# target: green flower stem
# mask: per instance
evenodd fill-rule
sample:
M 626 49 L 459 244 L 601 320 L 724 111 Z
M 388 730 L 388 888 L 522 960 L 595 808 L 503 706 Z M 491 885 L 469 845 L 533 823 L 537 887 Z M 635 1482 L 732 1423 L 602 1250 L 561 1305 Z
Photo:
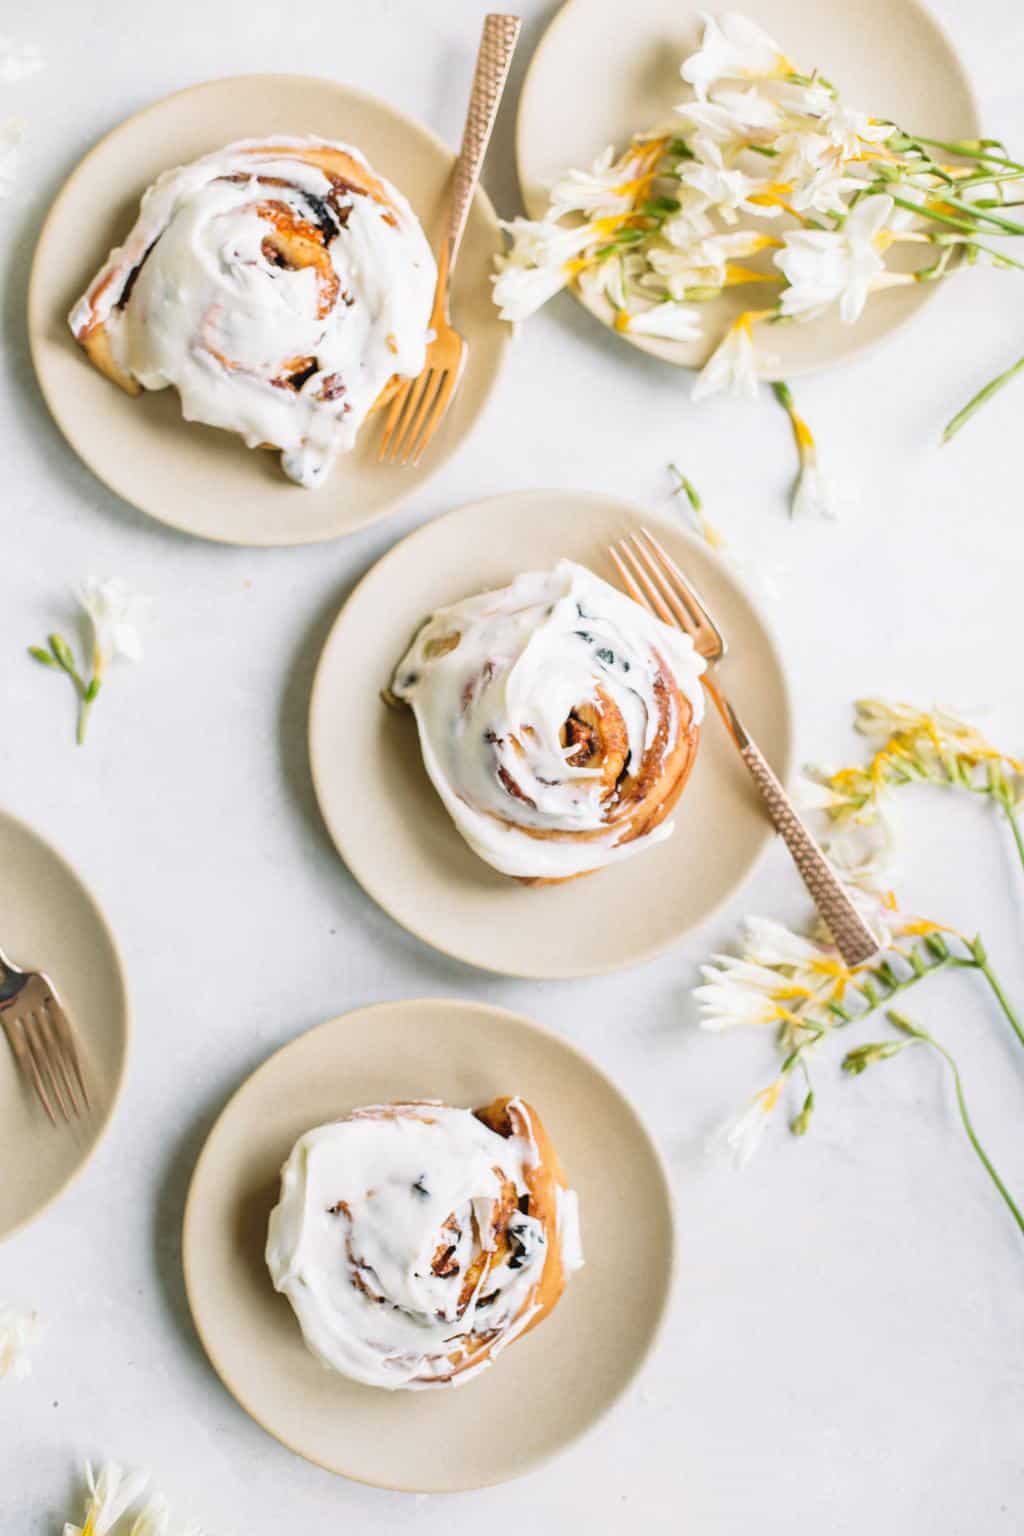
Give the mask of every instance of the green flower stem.
M 978 225 L 938 210 L 924 208 L 908 199 L 897 196 L 883 183 L 879 189 L 883 191 L 888 191 L 895 205 L 912 212 L 922 218 L 940 223 L 965 233 L 976 233 Z
M 1024 355 L 1011 366 L 1011 367 L 995 377 L 971 398 L 946 426 L 942 435 L 942 443 L 949 442 L 974 414 L 1000 390 L 1014 379 L 1024 368 Z
M 997 213 L 974 204 L 943 193 L 940 198 L 944 204 L 975 219 L 981 219 L 991 224 L 1004 233 L 1017 236 L 1024 235 L 1024 226 Z M 931 210 L 923 210 L 929 218 L 935 215 Z
M 1024 869 L 1024 839 L 1015 808 L 1008 795 L 1000 795 L 996 797 L 1002 806 L 1009 822 L 1022 867 Z
M 975 966 L 985 978 L 1002 1010 L 1022 1046 L 1024 1046 L 1024 1029 L 1011 1005 L 999 980 L 990 966 L 984 945 L 978 935 L 969 946 L 972 959 L 968 961 L 957 961 L 961 965 L 966 964 Z
M 82 694 L 80 703 L 76 733 L 76 741 L 79 746 L 84 744 L 89 719 L 93 704 L 100 690 L 100 677 L 95 675 Z
M 1013 1216 L 1021 1232 L 1024 1233 L 1024 1217 L 992 1163 L 978 1137 L 968 1110 L 959 1069 L 951 1053 L 930 1034 L 916 1026 L 896 1011 L 890 1010 L 887 1015 L 891 1023 L 904 1033 L 921 1042 L 929 1045 L 941 1055 L 948 1065 L 952 1074 L 960 1117 L 966 1134 L 978 1157 Z
M 954 141 L 943 141 L 915 134 L 913 142 L 936 148 L 963 158 L 979 162 L 1000 164 L 1019 173 L 1024 173 L 1024 164 L 1016 162 L 1004 153 L 991 153 L 991 146 L 996 145 L 1002 149 L 1001 142 L 994 140 Z

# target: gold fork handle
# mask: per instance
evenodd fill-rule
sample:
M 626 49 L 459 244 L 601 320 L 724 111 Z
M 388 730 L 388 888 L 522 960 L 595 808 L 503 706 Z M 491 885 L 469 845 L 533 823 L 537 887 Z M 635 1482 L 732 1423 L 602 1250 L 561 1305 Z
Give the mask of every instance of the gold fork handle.
M 736 744 L 763 798 L 771 820 L 782 837 L 819 912 L 827 925 L 846 964 L 851 967 L 862 964 L 878 953 L 880 947 L 815 840 L 797 814 L 783 786 L 758 747 L 741 723 L 730 703 L 723 696 L 721 703 Z
M 491 13 L 485 19 L 461 148 L 456 164 L 448 233 L 450 260 L 450 270 L 454 268 L 472 199 L 477 186 L 521 26 L 521 18 L 513 15 Z

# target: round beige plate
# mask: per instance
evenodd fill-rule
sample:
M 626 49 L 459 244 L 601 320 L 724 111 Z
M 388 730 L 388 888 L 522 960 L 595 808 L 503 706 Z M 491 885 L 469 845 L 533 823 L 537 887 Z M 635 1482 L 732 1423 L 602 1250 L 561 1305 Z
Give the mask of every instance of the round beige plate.
M 739 712 L 783 779 L 790 770 L 792 747 L 789 695 L 776 646 L 745 591 L 706 545 L 630 503 L 591 493 L 552 490 L 510 494 L 459 509 L 409 535 L 376 565 L 352 594 L 329 636 L 314 683 L 310 735 L 313 775 L 324 819 L 350 871 L 394 919 L 432 945 L 460 959 L 501 973 L 540 978 L 570 977 L 612 970 L 652 957 L 710 914 L 746 876 L 773 833 L 744 765 L 714 716 L 707 716 L 695 767 L 675 814 L 674 837 L 612 868 L 563 885 L 528 887 L 498 874 L 471 852 L 452 824 L 424 771 L 412 714 L 387 708 L 378 697 L 423 619 L 435 609 L 480 591 L 503 586 L 523 571 L 549 568 L 564 556 L 589 566 L 609 581 L 617 580 L 604 549 L 615 539 L 648 523 L 692 577 L 722 625 L 731 649 L 722 675 Z
M 430 999 L 381 1005 L 341 1016 L 303 1035 L 272 1057 L 240 1088 L 218 1119 L 197 1165 L 184 1218 L 184 1265 L 192 1314 L 214 1368 L 248 1413 L 292 1450 L 334 1472 L 385 1487 L 428 1492 L 456 1491 L 509 1480 L 563 1450 L 606 1412 L 629 1384 L 654 1343 L 670 1293 L 674 1256 L 672 1201 L 662 1161 L 635 1111 L 604 1074 L 565 1040 L 514 1014 L 475 1003 Z M 389 1392 L 354 1383 L 320 1366 L 306 1350 L 288 1301 L 274 1292 L 263 1258 L 269 1213 L 277 1198 L 279 1169 L 299 1134 L 366 1104 L 426 1097 L 473 1109 L 507 1092 L 521 1093 L 541 1114 L 579 1198 L 586 1266 L 574 1275 L 553 1314 L 479 1377 L 457 1389 Z
M 531 217 L 540 217 L 547 206 L 547 187 L 569 168 L 587 168 L 608 145 L 624 148 L 633 133 L 671 121 L 674 106 L 690 95 L 678 72 L 681 61 L 699 44 L 703 12 L 717 9 L 684 0 L 630 0 L 625 12 L 620 0 L 568 0 L 548 28 L 534 56 L 521 93 L 517 131 L 518 172 L 524 204 Z M 918 0 L 859 0 L 855 8 L 835 0 L 745 0 L 738 10 L 766 30 L 800 67 L 819 70 L 836 85 L 849 106 L 896 121 L 908 131 L 941 138 L 972 137 L 980 133 L 979 111 L 968 78 L 945 31 Z M 921 284 L 875 295 L 857 323 L 847 327 L 830 314 L 812 323 L 773 328 L 762 334 L 762 346 L 777 362 L 761 365 L 765 377 L 790 378 L 847 358 L 876 342 L 918 311 L 940 284 Z M 730 322 L 750 303 L 750 290 L 741 288 L 705 306 L 707 340 L 685 343 L 626 335 L 625 340 L 647 352 L 685 367 L 700 367 Z M 606 325 L 613 319 L 609 305 L 588 305 Z
M 0 1240 L 39 1214 L 84 1167 L 106 1129 L 122 1085 L 130 1033 L 128 1000 L 116 944 L 99 907 L 69 865 L 27 825 L 0 810 L 0 946 L 20 967 L 45 969 L 57 987 L 76 1031 L 93 1111 L 78 1122 L 53 1128 L 35 1096 L 26 1086 L 1 1031 L 0 1040 Z
M 353 452 L 338 459 L 325 486 L 311 492 L 286 479 L 276 453 L 247 450 L 239 437 L 182 420 L 178 394 L 173 388 L 132 399 L 96 371 L 72 339 L 65 317 L 114 244 L 124 237 L 134 220 L 141 194 L 160 172 L 241 138 L 315 134 L 352 143 L 409 198 L 435 248 L 441 232 L 454 155 L 428 130 L 380 100 L 331 80 L 285 75 L 256 75 L 214 81 L 170 96 L 121 124 L 87 155 L 58 196 L 39 239 L 29 291 L 29 336 L 41 388 L 60 428 L 79 455 L 114 492 L 161 521 L 199 536 L 237 544 L 268 546 L 316 542 L 345 534 L 386 514 L 447 463 L 473 427 L 496 381 L 508 334 L 489 297 L 492 257 L 502 243 L 496 216 L 483 191 L 474 200 L 453 284 L 453 317 L 469 343 L 469 359 L 457 399 L 419 469 L 376 464 L 381 421 L 369 419 Z

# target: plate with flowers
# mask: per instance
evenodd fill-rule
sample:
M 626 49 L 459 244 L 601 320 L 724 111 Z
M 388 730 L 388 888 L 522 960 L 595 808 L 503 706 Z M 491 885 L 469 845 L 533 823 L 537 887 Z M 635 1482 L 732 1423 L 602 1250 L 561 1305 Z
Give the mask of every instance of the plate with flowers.
M 976 177 L 978 161 L 953 149 L 978 139 L 978 111 L 969 81 L 947 35 L 917 0 L 863 0 L 854 13 L 837 3 L 808 8 L 794 0 L 750 0 L 742 12 L 707 13 L 673 0 L 634 0 L 626 19 L 613 0 L 568 0 L 543 37 L 523 87 L 517 127 L 518 171 L 527 218 L 514 221 L 495 296 L 506 318 L 521 321 L 566 286 L 602 321 L 644 352 L 700 371 L 695 398 L 725 389 L 753 395 L 759 378 L 788 378 L 839 361 L 880 340 L 918 311 L 949 271 L 979 254 L 976 219 L 956 206 L 969 194 L 951 183 Z

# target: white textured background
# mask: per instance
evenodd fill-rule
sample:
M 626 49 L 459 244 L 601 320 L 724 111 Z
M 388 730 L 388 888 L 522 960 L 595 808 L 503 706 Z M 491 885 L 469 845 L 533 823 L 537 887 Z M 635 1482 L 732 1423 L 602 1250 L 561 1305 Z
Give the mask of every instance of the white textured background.
M 564 298 L 525 329 L 480 431 L 455 464 L 395 519 L 337 545 L 268 553 L 218 548 L 169 533 L 106 493 L 67 449 L 40 403 L 25 345 L 23 296 L 31 251 L 48 202 L 84 150 L 122 118 L 168 92 L 215 75 L 265 69 L 331 73 L 381 94 L 457 143 L 483 3 L 337 0 L 330 7 L 218 0 L 159 7 L 114 0 L 37 0 L 1 23 L 43 47 L 48 70 L 0 99 L 30 124 L 16 199 L 4 204 L 0 653 L 0 800 L 65 850 L 105 905 L 126 954 L 138 1028 L 129 1084 L 112 1131 L 81 1183 L 42 1221 L 0 1248 L 0 1296 L 37 1305 L 50 1327 L 28 1384 L 0 1386 L 0 1532 L 44 1536 L 69 1513 L 75 1464 L 87 1453 L 149 1463 L 175 1502 L 222 1536 L 304 1536 L 369 1529 L 451 1536 L 489 1526 L 534 1532 L 857 1533 L 1017 1532 L 1023 1517 L 1024 1244 L 963 1142 L 939 1064 L 915 1052 L 854 1082 L 821 1063 L 816 1132 L 802 1144 L 778 1134 L 743 1176 L 706 1158 L 707 1132 L 770 1072 L 767 1040 L 698 1034 L 688 993 L 698 964 L 749 911 L 800 916 L 804 902 L 780 848 L 721 918 L 652 966 L 595 983 L 531 984 L 494 980 L 444 960 L 398 929 L 355 888 L 324 835 L 311 793 L 304 740 L 311 673 L 329 623 L 351 584 L 399 535 L 446 508 L 502 489 L 565 484 L 663 503 L 669 457 L 684 463 L 716 519 L 751 558 L 775 569 L 781 595 L 771 606 L 793 677 L 802 755 L 839 761 L 860 750 L 848 731 L 852 697 L 874 691 L 971 711 L 1008 747 L 1024 748 L 1019 598 L 1024 549 L 1019 463 L 1023 381 L 940 454 L 937 430 L 978 384 L 1024 349 L 1021 278 L 978 272 L 956 281 L 912 328 L 869 359 L 801 385 L 798 398 L 855 503 L 840 526 L 788 524 L 782 502 L 793 464 L 784 421 L 771 403 L 690 406 L 682 377 L 621 347 Z M 179 1232 L 187 1178 L 224 1098 L 269 1051 L 302 1029 L 359 1003 L 428 993 L 494 999 L 566 1031 L 612 1072 L 657 1133 L 674 1169 L 682 1242 L 682 1284 L 664 1346 L 632 1395 L 587 1442 L 520 1485 L 447 1499 L 387 1495 L 334 1479 L 294 1458 L 254 1426 L 212 1376 L 188 1320 L 180 1275 Z M 980 808 L 924 791 L 906 801 L 905 904 L 984 934 L 1012 992 L 1024 1001 L 1022 881 L 1003 829 Z M 66 588 L 88 571 L 121 574 L 158 600 L 146 663 L 111 680 L 84 753 L 70 744 L 71 690 L 32 667 L 23 651 L 64 615 Z M 946 978 L 922 988 L 909 1010 L 960 1052 L 975 1115 L 1009 1184 L 1024 1196 L 1024 1056 L 971 978 Z M 1024 143 L 1019 77 L 1024 19 L 1016 0 L 937 5 L 963 52 L 992 131 Z M 502 214 L 517 212 L 509 109 L 499 127 L 485 178 Z M 554 5 L 520 0 L 527 19 L 510 97 Z M 628 4 L 609 46 L 628 47 Z

